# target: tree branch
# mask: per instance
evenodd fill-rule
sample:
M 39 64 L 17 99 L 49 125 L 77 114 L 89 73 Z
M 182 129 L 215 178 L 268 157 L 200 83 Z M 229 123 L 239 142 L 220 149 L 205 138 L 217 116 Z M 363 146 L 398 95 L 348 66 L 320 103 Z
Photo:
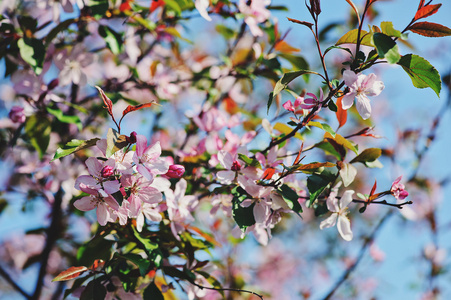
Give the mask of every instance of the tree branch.
M 390 209 L 383 217 L 378 224 L 374 229 L 368 238 L 366 238 L 364 242 L 354 263 L 347 268 L 339 279 L 330 290 L 328 294 L 322 300 L 327 300 L 331 299 L 334 294 L 343 283 L 347 280 L 350 275 L 356 268 L 362 259 L 366 251 L 369 246 L 374 240 L 377 233 L 385 222 L 386 222 L 392 214 L 392 212 Z
M 244 293 L 249 293 L 254 295 L 258 297 L 263 300 L 263 296 L 257 293 L 250 291 L 241 289 L 229 288 L 220 288 L 206 287 L 193 282 L 190 283 L 200 288 L 201 289 L 206 289 L 220 291 L 234 291 Z
M 5 280 L 7 282 L 18 292 L 22 295 L 27 299 L 31 299 L 31 296 L 26 293 L 10 276 L 0 265 L 0 276 L 2 276 Z

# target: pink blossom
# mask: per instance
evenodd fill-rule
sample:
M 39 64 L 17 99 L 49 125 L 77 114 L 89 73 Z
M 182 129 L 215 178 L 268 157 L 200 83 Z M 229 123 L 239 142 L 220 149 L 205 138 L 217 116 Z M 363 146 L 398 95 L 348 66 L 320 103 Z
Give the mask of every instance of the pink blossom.
M 79 184 L 79 189 L 89 195 L 82 198 L 74 202 L 74 206 L 78 209 L 82 211 L 89 211 L 96 208 L 97 219 L 100 225 L 105 226 L 107 222 L 113 222 L 115 218 L 112 218 L 113 212 L 119 210 L 119 205 L 116 200 L 112 197 L 108 195 L 105 197 L 100 194 L 98 190 L 90 188 L 86 185 L 82 183 Z
M 158 141 L 152 145 L 147 146 L 147 140 L 145 136 L 141 135 L 137 135 L 136 140 L 136 151 L 133 157 L 133 161 L 134 161 L 137 167 L 137 171 L 149 180 L 152 181 L 155 175 L 160 174 L 164 174 L 168 172 L 169 168 L 169 164 L 164 160 L 160 158 L 161 152 L 161 147 Z
M 156 188 L 150 186 L 151 182 L 146 179 L 142 176 L 138 174 L 139 175 L 126 175 L 122 176 L 121 181 L 122 186 L 127 189 L 130 193 L 129 199 L 127 199 L 130 204 L 129 211 L 130 209 L 130 217 L 134 218 L 137 217 L 141 210 L 142 204 L 144 202 L 151 204 L 155 204 L 162 201 L 162 195 L 160 191 Z
M 390 190 L 391 193 L 396 199 L 401 200 L 405 199 L 409 194 L 405 189 L 405 186 L 402 184 L 400 182 L 402 178 L 402 176 L 401 176 L 397 178 L 393 183 Z
M 13 123 L 24 123 L 26 119 L 26 117 L 24 113 L 24 109 L 22 107 L 18 106 L 13 106 L 11 109 L 10 113 L 9 111 L 9 117 Z
M 218 171 L 216 175 L 219 182 L 223 184 L 231 184 L 233 180 L 234 180 L 237 173 L 237 172 L 241 170 L 242 163 L 232 156 L 229 152 L 222 150 L 218 152 L 218 159 L 221 164 L 227 170 Z
M 250 1 L 244 0 L 240 0 L 238 6 L 241 13 L 245 15 L 244 21 L 248 25 L 251 32 L 253 36 L 263 36 L 263 31 L 259 28 L 258 24 L 266 21 L 270 16 L 270 11 L 265 7 L 272 2 L 269 0 L 256 0 Z
M 353 237 L 353 233 L 352 233 L 349 219 L 346 216 L 348 212 L 347 207 L 352 201 L 352 196 L 355 192 L 352 190 L 345 191 L 343 195 L 339 201 L 336 197 L 337 193 L 337 189 L 335 187 L 327 199 L 327 209 L 333 213 L 328 218 L 321 222 L 320 227 L 321 230 L 325 228 L 333 227 L 337 224 L 337 228 L 342 238 L 347 241 L 351 241 Z M 338 225 L 337 223 L 338 219 Z
M 371 109 L 370 100 L 367 96 L 377 96 L 381 93 L 384 88 L 384 85 L 382 81 L 377 81 L 375 74 L 366 75 L 362 74 L 355 74 L 353 71 L 347 70 L 343 74 L 344 80 L 349 89 L 349 92 L 343 96 L 342 103 L 342 108 L 345 110 L 349 109 L 354 103 L 354 98 L 358 99 L 357 100 L 356 105 L 357 110 L 363 119 L 368 119 L 371 114 Z
M 146 219 L 156 222 L 160 222 L 162 219 L 162 217 L 160 213 L 160 209 L 158 208 L 156 204 L 150 204 L 146 202 L 143 202 L 140 210 L 136 219 L 136 224 L 138 233 L 139 232 L 141 232 Z
M 182 179 L 176 184 L 175 190 L 173 191 L 169 189 L 165 191 L 166 201 L 168 208 L 168 215 L 171 222 L 171 230 L 175 237 L 178 237 L 178 234 L 184 231 L 184 224 L 195 220 L 191 213 L 197 205 L 198 201 L 196 197 L 192 195 L 185 195 L 187 184 L 186 180 Z
M 174 178 L 177 179 L 181 178 L 185 172 L 185 170 L 184 166 L 175 164 L 176 165 L 170 165 L 169 168 L 168 172 L 164 175 L 170 178 Z
M 66 49 L 56 55 L 54 60 L 55 64 L 61 71 L 59 75 L 59 82 L 62 86 L 72 83 L 79 85 L 86 85 L 87 81 L 87 77 L 85 68 L 90 65 L 94 62 L 94 55 L 86 50 L 82 44 L 76 44 L 71 51 L 69 55 Z
M 115 167 L 115 163 L 114 159 L 110 159 L 100 162 L 96 157 L 89 157 L 85 162 L 86 165 L 90 174 L 91 175 L 82 175 L 78 177 L 75 183 L 75 188 L 79 189 L 82 184 L 91 189 L 97 190 L 101 195 L 105 197 L 119 191 L 120 185 L 118 181 L 112 176 L 114 173 Z
M 213 107 L 205 111 L 202 111 L 199 115 L 194 117 L 193 120 L 200 129 L 207 132 L 214 131 L 220 131 L 223 127 L 227 125 L 227 118 L 224 112 L 220 111 L 217 108 Z

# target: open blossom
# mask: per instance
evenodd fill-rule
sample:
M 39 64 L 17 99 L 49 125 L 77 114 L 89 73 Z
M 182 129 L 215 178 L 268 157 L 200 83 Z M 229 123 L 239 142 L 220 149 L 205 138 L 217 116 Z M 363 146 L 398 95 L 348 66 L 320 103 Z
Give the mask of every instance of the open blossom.
M 342 238 L 347 241 L 351 241 L 353 237 L 353 233 L 352 233 L 349 219 L 346 216 L 348 212 L 347 207 L 352 201 L 352 196 L 355 192 L 352 190 L 345 191 L 343 195 L 339 201 L 336 197 L 337 193 L 336 187 L 330 194 L 327 200 L 327 209 L 333 213 L 329 217 L 320 223 L 320 229 L 332 227 L 337 223 L 337 228 Z
M 400 182 L 402 178 L 402 176 L 400 176 L 394 181 L 390 190 L 391 193 L 396 199 L 401 200 L 405 199 L 409 194 L 405 189 L 405 186 L 402 184 Z
M 217 172 L 217 178 L 220 183 L 227 184 L 231 184 L 233 180 L 234 180 L 237 173 L 237 172 L 241 170 L 242 164 L 238 160 L 233 158 L 231 154 L 227 151 L 221 150 L 218 154 L 218 159 L 222 166 L 228 170 L 224 170 Z
M 272 2 L 269 0 L 256 0 L 250 1 L 244 0 L 240 0 L 238 6 L 241 13 L 245 15 L 244 21 L 248 25 L 251 32 L 253 36 L 263 36 L 263 31 L 259 28 L 258 24 L 263 22 L 267 20 L 270 16 L 270 11 L 265 7 Z
M 79 184 L 79 189 L 89 195 L 82 198 L 74 202 L 74 206 L 78 209 L 82 211 L 89 211 L 96 208 L 97 219 L 100 225 L 105 226 L 109 222 L 114 222 L 115 218 L 112 217 L 115 215 L 113 212 L 119 210 L 119 205 L 116 200 L 112 197 L 108 195 L 106 197 L 99 193 L 99 190 L 93 189 L 82 183 Z
M 164 160 L 160 158 L 161 154 L 161 147 L 159 142 L 154 143 L 153 145 L 147 146 L 147 140 L 145 136 L 141 135 L 137 135 L 136 140 L 136 152 L 134 153 L 133 160 L 137 167 L 137 171 L 150 181 L 158 174 L 164 174 L 168 172 L 169 168 L 169 164 Z
M 374 74 L 367 75 L 361 74 L 356 74 L 350 70 L 346 70 L 343 74 L 344 80 L 349 89 L 349 92 L 343 96 L 342 103 L 342 108 L 346 110 L 353 106 L 354 98 L 358 99 L 357 100 L 356 105 L 357 110 L 363 119 L 368 119 L 371 114 L 371 109 L 370 100 L 367 96 L 377 96 L 381 93 L 384 88 L 383 82 L 376 80 L 376 75 Z
M 72 83 L 79 85 L 85 85 L 87 82 L 87 77 L 85 68 L 94 62 L 94 55 L 86 50 L 82 44 L 76 44 L 71 50 L 70 54 L 67 54 L 67 49 L 61 52 L 56 55 L 54 60 L 55 64 L 61 71 L 59 75 L 59 82 L 62 86 Z

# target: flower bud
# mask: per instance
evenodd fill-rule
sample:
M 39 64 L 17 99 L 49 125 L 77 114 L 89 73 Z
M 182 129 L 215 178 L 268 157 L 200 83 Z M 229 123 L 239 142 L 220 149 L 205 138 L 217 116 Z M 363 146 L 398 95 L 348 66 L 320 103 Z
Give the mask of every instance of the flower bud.
M 178 179 L 182 177 L 185 171 L 185 168 L 181 165 L 170 165 L 169 168 L 168 172 L 165 175 L 170 178 L 173 178 Z
M 240 171 L 241 169 L 241 164 L 236 160 L 232 163 L 231 170 L 234 171 Z
M 130 137 L 126 137 L 126 141 L 130 144 L 132 144 L 136 143 L 136 140 L 137 134 L 134 130 L 130 135 Z
M 114 168 L 111 166 L 105 166 L 101 171 L 101 175 L 103 178 L 107 178 L 113 175 L 114 173 Z
M 9 117 L 13 123 L 24 123 L 26 119 L 26 117 L 24 113 L 24 109 L 21 107 L 17 106 L 13 106 L 10 112 L 9 113 Z

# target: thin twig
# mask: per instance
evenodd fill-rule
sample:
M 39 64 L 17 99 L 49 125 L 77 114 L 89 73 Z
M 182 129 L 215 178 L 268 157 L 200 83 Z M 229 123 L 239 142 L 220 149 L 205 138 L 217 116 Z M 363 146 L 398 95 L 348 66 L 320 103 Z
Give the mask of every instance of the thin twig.
M 2 276 L 5 280 L 7 282 L 18 292 L 22 295 L 27 299 L 31 299 L 31 296 L 26 293 L 10 276 L 0 265 L 0 276 Z
M 357 258 L 352 265 L 349 266 L 344 272 L 338 281 L 334 285 L 330 290 L 328 294 L 322 299 L 324 300 L 332 299 L 331 298 L 338 289 L 347 279 L 350 275 L 356 268 L 362 259 L 366 251 L 369 246 L 374 240 L 377 233 L 385 222 L 387 221 L 392 214 L 392 210 L 389 210 L 383 217 L 378 224 L 374 229 L 368 238 L 366 238 L 361 248 Z
M 261 299 L 263 300 L 263 296 L 259 294 L 252 291 L 245 290 L 241 289 L 229 288 L 220 288 L 206 287 L 193 282 L 190 283 L 200 288 L 201 289 L 206 289 L 220 291 L 232 291 L 244 293 L 249 293 L 255 295 Z

